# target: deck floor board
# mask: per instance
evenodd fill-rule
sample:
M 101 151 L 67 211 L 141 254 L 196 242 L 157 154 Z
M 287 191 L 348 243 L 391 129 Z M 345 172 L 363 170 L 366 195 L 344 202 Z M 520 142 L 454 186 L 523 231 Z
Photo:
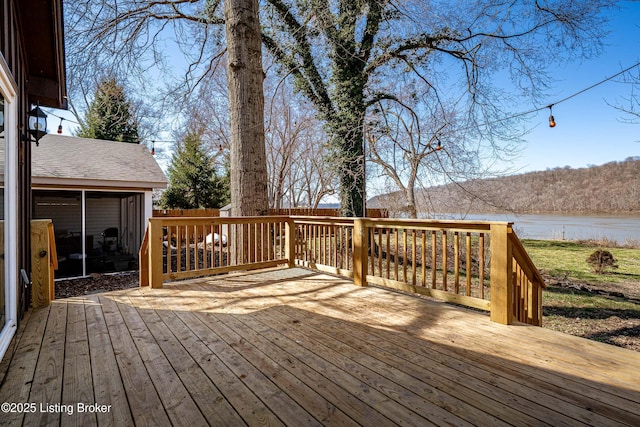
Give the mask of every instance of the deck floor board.
M 86 321 L 89 343 L 89 348 L 95 401 L 86 403 L 97 403 L 108 406 L 110 411 L 96 412 L 96 416 L 98 425 L 132 425 L 133 421 L 123 382 L 123 377 L 127 372 L 120 371 L 106 321 L 98 297 L 94 296 L 88 298 L 84 301 Z M 64 300 L 73 301 L 74 299 Z
M 27 402 L 37 402 L 37 410 L 26 412 L 23 423 L 27 425 L 54 425 L 60 423 L 61 412 L 53 409 L 50 405 L 60 404 L 62 400 L 62 389 L 64 366 L 65 337 L 67 330 L 67 304 L 58 304 L 51 306 L 43 339 L 29 395 Z
M 0 425 L 181 425 L 196 427 L 203 425 L 295 426 L 328 425 L 497 425 L 640 425 L 640 355 L 634 352 L 535 327 L 522 325 L 504 326 L 490 322 L 485 314 L 377 287 L 357 287 L 350 280 L 299 268 L 209 277 L 168 284 L 162 289 L 141 288 L 53 301 L 49 307 L 31 311 L 18 332 L 16 342 L 0 367 L 8 368 L 0 393 L 0 402 L 25 402 L 66 407 L 78 403 L 108 405 L 109 411 L 67 413 L 60 411 L 0 414 Z
M 64 372 L 69 372 L 75 370 L 75 375 L 64 375 L 62 388 L 63 392 L 62 399 L 62 405 L 75 406 L 77 402 L 95 402 L 89 347 L 89 342 L 84 301 L 73 304 L 67 304 L 68 309 L 67 318 L 67 330 L 64 360 Z M 97 424 L 96 413 L 87 411 L 80 414 L 72 419 L 70 425 L 81 426 L 92 426 Z

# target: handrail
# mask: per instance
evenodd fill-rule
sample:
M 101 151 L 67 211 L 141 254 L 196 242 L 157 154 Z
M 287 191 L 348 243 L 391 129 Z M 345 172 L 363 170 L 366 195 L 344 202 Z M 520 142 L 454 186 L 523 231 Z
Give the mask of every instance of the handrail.
M 269 215 L 272 216 L 326 216 L 338 217 L 340 213 L 340 209 L 328 208 L 281 208 L 279 209 L 269 209 Z M 216 217 L 221 216 L 221 209 L 153 209 L 152 217 Z M 370 218 L 388 218 L 389 214 L 387 209 L 367 208 L 366 216 Z
M 514 295 L 513 314 L 515 319 L 521 322 L 540 326 L 542 321 L 542 290 L 546 288 L 544 280 L 526 251 L 520 240 L 514 232 L 510 232 L 509 239 L 511 244 L 514 263 L 513 270 Z
M 513 245 L 513 254 L 515 259 L 517 259 L 518 263 L 523 269 L 531 280 L 536 282 L 546 289 L 546 285 L 544 279 L 538 270 L 515 232 L 510 232 L 510 239 Z
M 365 221 L 368 226 L 390 228 L 406 228 L 408 227 L 434 229 L 445 229 L 463 231 L 471 230 L 476 231 L 489 231 L 492 224 L 500 223 L 502 222 L 482 221 L 458 220 L 408 219 L 387 219 L 365 218 Z

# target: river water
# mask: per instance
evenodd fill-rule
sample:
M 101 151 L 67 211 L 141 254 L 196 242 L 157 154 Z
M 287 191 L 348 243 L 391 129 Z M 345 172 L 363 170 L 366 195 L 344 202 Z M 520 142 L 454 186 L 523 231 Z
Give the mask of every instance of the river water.
M 515 231 L 520 238 L 543 239 L 564 239 L 569 240 L 592 239 L 600 239 L 605 238 L 616 241 L 621 244 L 628 242 L 640 243 L 640 216 L 616 216 L 612 215 L 590 216 L 544 215 L 487 214 L 436 214 L 438 219 L 461 219 L 472 220 L 505 221 L 513 222 Z

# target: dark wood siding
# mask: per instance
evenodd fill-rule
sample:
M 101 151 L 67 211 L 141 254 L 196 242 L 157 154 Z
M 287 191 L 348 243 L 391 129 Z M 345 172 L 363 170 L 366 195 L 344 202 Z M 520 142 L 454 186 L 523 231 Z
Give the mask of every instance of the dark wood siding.
M 28 99 L 26 93 L 26 72 L 24 51 L 21 41 L 19 28 L 20 24 L 17 7 L 17 2 L 13 0 L 0 0 L 0 17 L 2 24 L 2 39 L 0 43 L 1 53 L 17 85 L 17 102 L 19 135 L 23 133 L 28 106 Z M 30 145 L 15 140 L 10 143 L 18 144 L 19 163 L 18 168 L 18 239 L 17 243 L 18 251 L 18 270 L 23 268 L 30 272 L 30 239 L 31 199 L 30 195 L 31 177 L 30 167 L 31 163 Z M 27 307 L 28 298 L 25 290 L 16 283 L 18 290 L 18 296 L 21 302 L 19 308 L 20 316 Z

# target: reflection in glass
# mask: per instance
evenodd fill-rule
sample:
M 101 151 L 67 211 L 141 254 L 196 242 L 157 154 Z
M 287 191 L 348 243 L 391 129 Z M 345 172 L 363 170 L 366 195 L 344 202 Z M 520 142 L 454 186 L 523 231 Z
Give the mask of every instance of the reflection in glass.
M 78 191 L 61 191 L 33 190 L 33 219 L 49 219 L 53 221 L 59 268 L 56 272 L 56 277 L 74 277 L 83 275 L 82 213 L 82 193 Z

